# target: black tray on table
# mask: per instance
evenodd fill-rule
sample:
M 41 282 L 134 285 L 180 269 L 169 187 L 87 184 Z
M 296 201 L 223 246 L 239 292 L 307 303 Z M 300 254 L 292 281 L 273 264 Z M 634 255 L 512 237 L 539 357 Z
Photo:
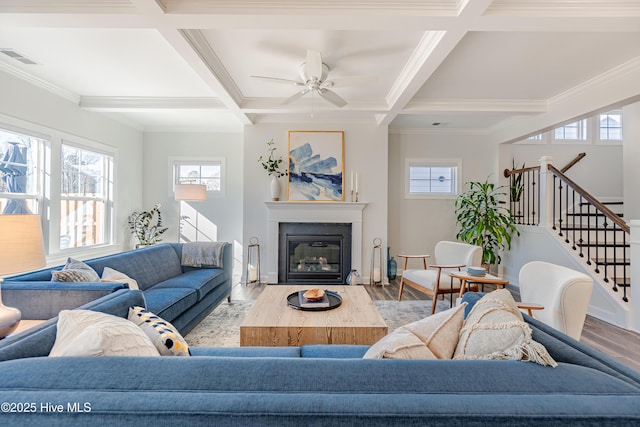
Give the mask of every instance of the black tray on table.
M 325 290 L 325 294 L 326 294 L 329 300 L 329 307 L 301 307 L 299 297 L 299 292 L 295 292 L 288 295 L 287 300 L 287 305 L 292 308 L 305 311 L 325 311 L 334 309 L 340 306 L 342 302 L 342 298 L 337 292 Z

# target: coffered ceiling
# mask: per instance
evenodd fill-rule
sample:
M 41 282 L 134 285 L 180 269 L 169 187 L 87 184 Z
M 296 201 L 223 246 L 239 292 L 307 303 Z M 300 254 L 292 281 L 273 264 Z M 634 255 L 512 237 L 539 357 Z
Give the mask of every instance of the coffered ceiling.
M 516 117 L 543 115 L 553 101 L 581 88 L 599 84 L 620 73 L 640 71 L 640 1 L 636 0 L 326 0 L 322 1 L 260 0 L 70 0 L 55 2 L 44 0 L 0 0 L 0 48 L 11 50 L 0 56 L 0 69 L 33 82 L 89 110 L 102 112 L 144 131 L 203 130 L 234 131 L 256 123 L 328 122 L 376 124 L 405 129 L 443 129 L 468 132 L 489 132 Z M 311 92 L 288 104 L 282 103 L 302 87 L 252 76 L 299 80 L 298 66 L 305 61 L 307 50 L 319 51 L 329 70 L 328 79 L 337 82 L 331 89 L 348 103 L 340 108 Z M 17 61 L 13 51 L 35 64 Z M 360 84 L 350 85 L 347 77 L 357 77 Z M 640 93 L 628 93 L 630 100 Z

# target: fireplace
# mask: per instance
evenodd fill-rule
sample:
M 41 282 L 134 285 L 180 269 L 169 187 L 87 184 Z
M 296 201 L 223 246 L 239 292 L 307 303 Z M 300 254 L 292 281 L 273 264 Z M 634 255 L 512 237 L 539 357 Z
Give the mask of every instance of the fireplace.
M 301 284 L 344 284 L 351 267 L 351 246 L 352 236 L 351 223 L 294 223 L 284 222 L 279 224 L 278 283 Z
M 268 238 L 266 255 L 267 283 L 273 284 L 281 282 L 279 271 L 279 260 L 281 251 L 280 240 L 280 223 L 298 223 L 307 224 L 312 223 L 351 224 L 351 246 L 350 261 L 351 269 L 362 270 L 363 209 L 367 206 L 367 202 L 345 202 L 341 203 L 320 201 L 314 202 L 302 202 L 280 201 L 276 202 L 266 201 L 265 205 L 268 212 Z

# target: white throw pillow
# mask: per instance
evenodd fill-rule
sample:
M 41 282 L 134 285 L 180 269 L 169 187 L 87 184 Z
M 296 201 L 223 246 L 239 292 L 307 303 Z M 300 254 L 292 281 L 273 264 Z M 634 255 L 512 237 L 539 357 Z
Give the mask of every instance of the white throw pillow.
M 63 310 L 59 314 L 56 339 L 49 356 L 53 357 L 74 356 L 159 356 L 158 350 L 146 335 L 133 323 L 126 319 L 104 313 L 87 310 Z
M 487 294 L 477 301 L 468 315 L 461 332 L 457 347 L 453 359 L 509 360 L 532 361 L 542 365 L 556 367 L 557 363 L 553 360 L 543 345 L 533 340 L 530 327 L 523 319 L 515 301 L 508 290 L 500 289 Z
M 374 344 L 362 358 L 438 359 L 451 359 L 457 344 L 460 331 L 464 321 L 464 310 L 466 302 L 456 307 L 435 314 L 415 322 L 400 327 Z
M 142 307 L 136 306 L 129 309 L 128 319 L 139 327 L 149 338 L 162 356 L 190 356 L 189 347 L 187 343 L 182 336 L 172 324 L 166 321 Z
M 136 290 L 140 289 L 136 280 L 130 277 L 123 273 L 109 267 L 105 267 L 103 271 L 102 276 L 100 280 L 102 282 L 121 282 L 129 284 L 129 289 Z

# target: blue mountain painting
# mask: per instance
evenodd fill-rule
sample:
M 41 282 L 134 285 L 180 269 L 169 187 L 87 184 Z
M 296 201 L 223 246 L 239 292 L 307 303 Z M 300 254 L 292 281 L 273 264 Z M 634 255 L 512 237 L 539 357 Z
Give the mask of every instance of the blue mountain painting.
M 322 158 L 318 155 L 313 153 L 313 149 L 309 143 L 291 150 L 289 154 L 289 198 L 296 200 L 342 200 L 342 170 L 337 170 L 338 162 L 335 157 Z

